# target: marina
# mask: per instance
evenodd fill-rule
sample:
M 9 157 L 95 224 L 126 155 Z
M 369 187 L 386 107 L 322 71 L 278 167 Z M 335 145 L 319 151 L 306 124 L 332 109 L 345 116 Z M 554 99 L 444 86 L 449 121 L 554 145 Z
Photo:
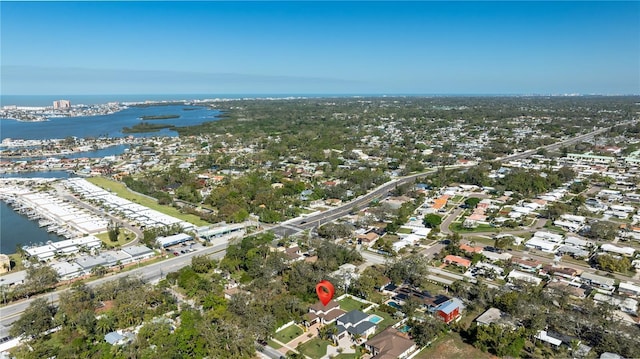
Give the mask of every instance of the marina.
M 43 192 L 38 189 L 45 184 L 49 185 L 56 179 L 35 178 L 29 179 L 22 178 L 18 179 L 0 179 L 0 199 L 3 203 L 2 253 L 13 253 L 17 244 L 27 247 L 45 242 L 54 242 L 66 239 L 77 239 L 88 235 L 106 231 L 109 222 L 102 216 L 83 208 L 79 208 L 59 197 L 58 193 L 54 191 Z M 11 231 L 11 227 L 5 229 L 5 215 L 16 221 L 26 221 L 33 230 L 29 231 L 32 235 L 26 235 L 16 231 Z M 8 211 L 14 212 L 12 216 Z M 17 216 L 24 219 L 21 220 Z

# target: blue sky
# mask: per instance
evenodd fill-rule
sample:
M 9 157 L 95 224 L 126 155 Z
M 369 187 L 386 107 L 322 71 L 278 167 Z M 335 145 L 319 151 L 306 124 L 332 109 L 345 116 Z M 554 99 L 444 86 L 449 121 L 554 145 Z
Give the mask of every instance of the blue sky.
M 558 94 L 569 93 L 640 94 L 640 2 L 306 2 L 2 2 L 0 6 L 1 58 L 0 90 L 4 94 L 129 94 L 184 93 L 233 94 L 237 93 L 366 94 Z

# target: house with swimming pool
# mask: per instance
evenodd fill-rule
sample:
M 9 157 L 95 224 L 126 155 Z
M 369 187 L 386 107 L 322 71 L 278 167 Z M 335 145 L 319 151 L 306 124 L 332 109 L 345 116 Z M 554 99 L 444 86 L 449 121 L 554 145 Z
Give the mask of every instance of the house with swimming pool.
M 376 324 L 384 319 L 376 315 L 367 314 L 359 310 L 353 310 L 337 318 L 337 325 L 338 331 L 336 335 L 338 340 L 341 339 L 347 335 L 349 335 L 353 338 L 366 338 L 374 333 L 376 329 Z

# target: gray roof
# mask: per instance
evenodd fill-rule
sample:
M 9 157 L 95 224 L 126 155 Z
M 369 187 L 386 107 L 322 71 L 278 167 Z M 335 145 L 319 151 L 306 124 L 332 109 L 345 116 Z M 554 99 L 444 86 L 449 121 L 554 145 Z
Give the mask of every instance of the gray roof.
M 134 258 L 139 256 L 143 256 L 148 254 L 153 253 L 153 250 L 145 246 L 141 245 L 136 245 L 134 246 L 122 247 L 122 251 L 128 254 Z
M 510 322 L 510 316 L 499 309 L 494 307 L 488 309 L 481 315 L 476 319 L 476 322 L 488 325 L 492 323 L 501 323 Z
M 368 330 L 371 328 L 376 326 L 373 322 L 369 321 L 364 321 L 354 327 L 351 327 L 347 329 L 348 333 L 362 335 Z
M 351 324 L 350 325 L 354 326 L 360 322 L 366 319 L 369 315 L 359 310 L 352 310 L 338 318 L 338 321 L 347 325 Z
M 605 277 L 594 274 L 587 272 L 583 272 L 581 276 L 581 278 L 589 281 L 595 283 L 602 285 L 606 285 L 611 287 L 615 284 L 615 280 L 612 278 Z
M 76 260 L 76 263 L 84 269 L 82 270 L 87 270 L 100 265 L 107 267 L 114 265 L 118 260 L 108 253 L 103 253 L 97 256 L 85 256 L 80 258 Z
M 107 333 L 104 337 L 105 341 L 112 345 L 114 345 L 120 341 L 121 340 L 125 338 L 124 336 L 116 332 L 109 332 L 111 333 Z

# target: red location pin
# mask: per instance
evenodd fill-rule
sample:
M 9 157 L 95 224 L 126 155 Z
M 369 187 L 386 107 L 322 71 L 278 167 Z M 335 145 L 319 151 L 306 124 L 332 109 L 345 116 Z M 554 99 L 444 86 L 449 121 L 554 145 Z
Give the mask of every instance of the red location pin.
M 321 280 L 316 286 L 316 291 L 319 299 L 325 307 L 329 302 L 330 302 L 334 295 L 335 291 L 334 287 L 330 282 L 326 280 Z

